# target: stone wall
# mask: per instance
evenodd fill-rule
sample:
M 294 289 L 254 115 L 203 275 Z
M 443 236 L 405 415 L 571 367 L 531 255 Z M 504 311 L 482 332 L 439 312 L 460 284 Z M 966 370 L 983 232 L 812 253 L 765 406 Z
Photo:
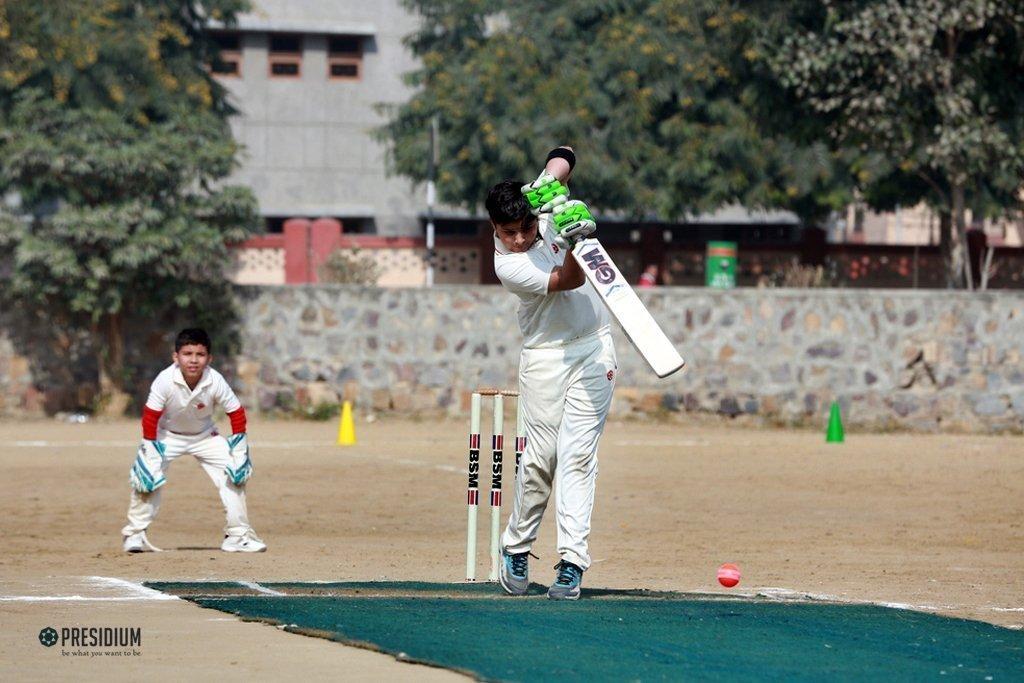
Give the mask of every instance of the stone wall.
M 841 402 L 845 424 L 878 429 L 1021 431 L 1024 423 L 1024 295 L 1007 293 L 974 294 L 944 291 L 739 289 L 721 293 L 701 288 L 660 288 L 639 293 L 688 360 L 686 371 L 659 381 L 616 329 L 619 365 L 613 415 L 707 413 L 725 415 L 746 421 L 821 426 L 832 399 Z M 326 408 L 342 399 L 354 400 L 361 411 L 456 415 L 464 413 L 469 391 L 484 386 L 515 388 L 520 340 L 516 318 L 516 298 L 497 287 L 440 286 L 434 289 L 381 289 L 346 286 L 240 287 L 243 352 L 221 366 L 252 411 Z M 0 413 L 39 412 L 53 387 L 41 387 L 35 367 L 15 340 L 32 336 L 9 334 L 0 315 Z M 152 359 L 155 370 L 167 362 L 163 350 Z
M 1024 295 L 926 291 L 741 289 L 725 292 L 686 288 L 663 288 L 641 292 L 641 297 L 687 358 L 687 370 L 659 381 L 616 328 L 620 369 L 612 414 L 706 412 L 791 424 L 820 424 L 832 400 L 840 401 L 847 425 L 925 430 L 1020 431 L 1024 422 Z M 349 399 L 371 411 L 462 413 L 468 391 L 481 386 L 515 387 L 520 339 L 516 318 L 516 299 L 497 287 L 450 287 L 392 290 L 321 286 L 246 288 L 244 292 L 244 351 L 237 363 L 237 379 L 248 402 L 265 411 L 297 401 L 311 404 Z

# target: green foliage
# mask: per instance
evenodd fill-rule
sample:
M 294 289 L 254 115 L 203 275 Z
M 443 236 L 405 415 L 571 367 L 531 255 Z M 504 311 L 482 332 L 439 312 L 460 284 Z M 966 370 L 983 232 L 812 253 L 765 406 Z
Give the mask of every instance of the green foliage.
M 76 0 L 72 2 L 33 2 L 29 0 L 2 0 L 0 10 L 0 91 L 9 94 L 25 88 L 38 88 L 60 102 L 86 108 L 112 108 L 143 120 L 149 116 L 160 117 L 186 102 L 205 108 L 227 109 L 223 90 L 204 69 L 218 51 L 203 31 L 211 19 L 232 24 L 237 13 L 249 7 L 247 0 L 148 0 L 142 3 L 129 0 Z
M 185 0 L 138 3 L 90 0 L 56 4 L 9 0 L 0 5 L 0 52 L 6 60 L 0 71 L 0 195 L 16 199 L 0 206 L 0 247 L 7 256 L 5 296 L 66 328 L 93 330 L 95 346 L 101 349 L 101 378 L 119 386 L 123 381 L 123 322 L 132 315 L 161 320 L 174 313 L 199 321 L 230 320 L 233 314 L 223 268 L 228 258 L 225 243 L 244 239 L 257 224 L 256 202 L 247 189 L 222 183 L 234 166 L 237 149 L 225 119 L 229 110 L 222 91 L 203 68 L 213 51 L 200 29 L 212 15 L 228 21 L 244 4 L 238 0 L 216 0 L 201 4 Z
M 996 215 L 1020 208 L 1020 191 L 1024 170 L 1024 6 L 1017 0 L 866 0 L 859 2 L 813 1 L 792 4 L 817 10 L 796 16 L 770 62 L 775 74 L 824 124 L 834 147 L 852 147 L 866 153 L 856 176 L 870 205 L 881 209 L 927 201 L 943 214 L 942 239 L 952 283 L 961 281 L 960 267 L 969 272 L 962 248 L 966 240 L 964 210 L 971 206 L 980 215 Z M 951 225 L 957 227 L 956 245 Z
M 872 2 L 847 3 L 821 0 L 827 14 L 786 39 L 772 63 L 777 74 L 807 105 L 830 119 L 828 129 L 837 142 L 883 153 L 903 172 L 917 174 L 928 183 L 933 202 L 950 205 L 949 190 L 953 185 L 967 185 L 974 194 L 991 191 L 997 197 L 1013 199 L 1024 173 L 1024 5 L 1008 0 L 876 0 Z
M 759 278 L 757 286 L 768 288 L 779 287 L 790 288 L 834 288 L 842 285 L 833 263 L 829 266 L 802 264 L 795 257 L 781 269 L 767 273 Z
M 323 401 L 313 405 L 307 405 L 296 409 L 292 414 L 296 417 L 313 421 L 327 421 L 339 415 L 341 411 L 341 405 L 336 402 L 331 402 Z
M 363 254 L 357 249 L 350 251 L 338 249 L 331 253 L 325 262 L 319 267 L 319 275 L 322 282 L 342 284 L 376 285 L 382 273 L 382 269 L 371 256 Z
M 758 38 L 778 13 L 778 3 L 721 2 L 708 0 L 639 0 L 506 3 L 406 0 L 406 6 L 423 16 L 422 26 L 406 42 L 423 63 L 408 79 L 419 91 L 406 103 L 393 109 L 380 137 L 391 143 L 392 169 L 419 182 L 427 178 L 428 120 L 437 114 L 441 127 L 440 194 L 443 201 L 466 206 L 477 206 L 495 181 L 538 172 L 545 152 L 556 144 L 572 144 L 582 161 L 573 177 L 573 192 L 598 207 L 634 217 L 674 219 L 737 201 L 752 207 L 788 207 L 812 223 L 849 200 L 845 161 L 821 143 L 804 146 L 786 136 L 794 121 L 778 127 L 779 111 L 768 104 L 783 102 L 766 67 Z

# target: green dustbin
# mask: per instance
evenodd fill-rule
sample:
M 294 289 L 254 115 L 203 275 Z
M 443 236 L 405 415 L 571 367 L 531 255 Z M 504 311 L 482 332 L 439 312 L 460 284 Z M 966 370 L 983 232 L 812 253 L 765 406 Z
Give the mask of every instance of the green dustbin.
M 707 244 L 706 269 L 706 287 L 727 289 L 736 287 L 736 274 L 737 246 L 736 242 L 712 241 Z

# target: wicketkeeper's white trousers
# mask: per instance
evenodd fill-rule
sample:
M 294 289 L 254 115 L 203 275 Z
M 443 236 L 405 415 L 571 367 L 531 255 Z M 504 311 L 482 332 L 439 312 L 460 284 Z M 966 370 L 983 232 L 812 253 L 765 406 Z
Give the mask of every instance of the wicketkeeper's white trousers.
M 519 409 L 524 411 L 526 443 L 516 481 L 513 508 L 501 545 L 510 553 L 528 552 L 534 542 L 554 484 L 556 498 L 557 550 L 560 558 L 587 569 L 591 562 L 588 546 L 598 467 L 598 445 L 610 406 L 615 381 L 616 357 L 610 331 L 605 330 L 558 348 L 524 349 L 521 356 Z
M 252 530 L 247 515 L 244 487 L 235 486 L 228 478 L 224 467 L 230 463 L 229 448 L 225 439 L 215 433 L 207 433 L 191 436 L 179 435 L 162 431 L 157 437 L 167 446 L 163 462 L 163 470 L 166 477 L 171 463 L 182 455 L 191 454 L 196 458 L 217 488 L 226 512 L 226 525 L 223 532 L 228 536 L 241 536 Z M 128 515 L 128 523 L 121 531 L 126 536 L 145 530 L 157 516 L 160 507 L 163 489 L 166 485 L 148 494 L 143 494 L 132 489 Z

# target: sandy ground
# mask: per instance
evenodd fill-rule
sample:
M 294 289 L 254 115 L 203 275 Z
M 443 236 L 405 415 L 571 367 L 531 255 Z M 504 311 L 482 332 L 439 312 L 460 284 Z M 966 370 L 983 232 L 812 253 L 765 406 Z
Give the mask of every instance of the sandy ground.
M 456 679 L 457 674 L 398 662 L 386 656 L 282 632 L 109 580 L 405 580 L 458 581 L 464 579 L 466 426 L 460 422 L 381 421 L 357 424 L 358 446 L 334 447 L 335 423 L 255 421 L 250 430 L 257 470 L 248 488 L 250 517 L 271 551 L 256 556 L 219 553 L 223 516 L 213 487 L 195 462 L 184 459 L 171 468 L 160 518 L 151 529 L 150 540 L 168 552 L 130 556 L 120 553 L 120 528 L 128 498 L 127 471 L 137 443 L 137 422 L 70 425 L 52 421 L 0 422 L 0 678 L 37 679 L 67 676 L 170 679 L 201 671 L 231 679 L 288 672 L 353 680 Z M 583 586 L 720 591 L 714 572 L 723 561 L 739 564 L 744 576 L 738 591 L 781 595 L 791 591 L 848 600 L 892 603 L 1019 628 L 1024 617 L 1024 437 L 849 435 L 844 445 L 826 445 L 820 433 L 639 422 L 610 423 L 605 433 L 591 546 L 594 563 Z M 39 629 L 48 626 L 141 626 L 144 640 L 139 655 L 116 660 L 74 658 L 38 644 Z M 549 583 L 555 561 L 553 519 L 548 515 L 531 566 L 533 580 Z M 488 509 L 481 505 L 478 577 L 487 576 Z

